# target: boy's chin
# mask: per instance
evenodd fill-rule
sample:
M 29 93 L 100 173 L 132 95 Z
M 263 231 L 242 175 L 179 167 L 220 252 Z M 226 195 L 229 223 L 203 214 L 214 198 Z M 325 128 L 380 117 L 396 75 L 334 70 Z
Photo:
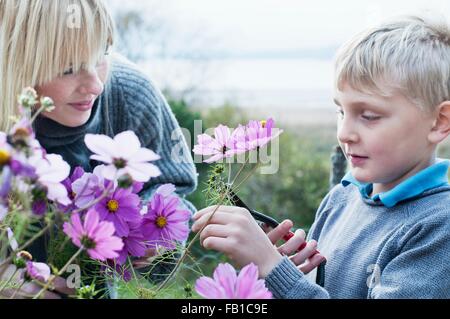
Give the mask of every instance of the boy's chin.
M 357 167 L 351 169 L 352 176 L 359 182 L 365 184 L 374 183 L 375 177 L 364 169 L 362 169 Z

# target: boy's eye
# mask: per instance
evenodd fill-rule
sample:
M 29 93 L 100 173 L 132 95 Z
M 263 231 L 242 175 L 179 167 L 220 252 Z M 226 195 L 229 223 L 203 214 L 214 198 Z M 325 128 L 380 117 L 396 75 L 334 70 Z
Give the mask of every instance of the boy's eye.
M 380 119 L 381 117 L 382 116 L 372 115 L 364 115 L 363 113 L 362 117 L 364 120 L 371 121 L 375 121 Z

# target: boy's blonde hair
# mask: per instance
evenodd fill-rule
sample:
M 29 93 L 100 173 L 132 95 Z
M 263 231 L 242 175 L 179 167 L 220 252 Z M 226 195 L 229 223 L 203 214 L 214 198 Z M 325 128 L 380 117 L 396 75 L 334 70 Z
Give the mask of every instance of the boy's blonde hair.
M 424 111 L 432 111 L 443 102 L 450 99 L 450 28 L 443 17 L 437 18 L 413 16 L 404 16 L 365 31 L 356 36 L 342 47 L 337 54 L 335 65 L 335 88 L 342 89 L 343 84 L 348 84 L 353 88 L 366 93 L 373 92 L 387 96 L 394 90 L 398 90 Z
M 18 115 L 17 102 L 17 96 L 24 87 L 42 85 L 63 74 L 67 69 L 72 68 L 74 73 L 83 68 L 92 70 L 103 56 L 108 48 L 113 42 L 114 28 L 112 19 L 102 0 L 0 0 L 0 91 L 1 101 L 0 130 L 7 130 L 10 126 L 10 116 Z

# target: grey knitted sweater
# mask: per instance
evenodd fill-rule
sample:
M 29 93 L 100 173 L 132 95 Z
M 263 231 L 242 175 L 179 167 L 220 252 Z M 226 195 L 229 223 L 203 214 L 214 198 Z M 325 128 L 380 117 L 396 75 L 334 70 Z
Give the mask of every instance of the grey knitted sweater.
M 286 256 L 266 278 L 266 284 L 276 298 L 398 298 L 450 298 L 450 199 L 450 185 L 444 185 L 429 190 L 389 208 L 378 201 L 362 197 L 357 187 L 351 184 L 346 186 L 339 184 L 326 196 L 318 210 L 315 221 L 308 235 L 308 239 L 318 240 L 318 248 L 328 259 L 325 269 L 325 284 L 323 288 L 314 282 L 315 272 L 304 276 Z

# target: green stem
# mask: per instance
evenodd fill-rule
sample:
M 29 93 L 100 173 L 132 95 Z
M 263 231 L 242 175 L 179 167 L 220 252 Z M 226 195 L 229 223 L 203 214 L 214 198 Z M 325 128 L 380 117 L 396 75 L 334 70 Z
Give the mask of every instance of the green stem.
M 196 234 L 193 239 L 189 242 L 188 246 L 184 250 L 182 255 L 175 265 L 175 266 L 168 276 L 166 278 L 155 291 L 157 294 L 163 287 L 167 286 L 166 285 L 174 275 L 178 269 L 181 264 L 188 254 L 192 246 L 200 235 L 203 230 L 208 224 L 222 203 L 225 198 L 227 194 L 227 192 L 225 192 L 221 197 L 219 201 L 219 203 L 216 207 L 213 212 L 204 225 Z
M 18 248 L 18 251 L 21 251 L 25 249 L 26 248 L 38 238 L 44 234 L 53 224 L 49 224 L 45 227 L 34 236 L 30 239 L 22 246 Z M 6 259 L 2 262 L 0 264 L 0 270 L 2 267 L 3 266 L 12 261 L 13 257 L 13 255 L 12 255 Z M 3 271 L 0 271 L 0 278 L 3 273 Z
M 1 287 L 0 290 L 0 292 L 4 290 L 11 281 L 16 274 L 18 270 L 18 268 L 16 268 L 13 273 Z
M 245 178 L 241 181 L 239 183 L 234 189 L 235 192 L 237 193 L 239 189 L 240 186 L 250 178 L 252 174 L 256 171 L 259 166 L 259 164 L 256 164 L 255 166 Z
M 50 278 L 49 279 L 43 288 L 41 289 L 37 295 L 32 298 L 35 299 L 36 299 L 40 297 L 49 287 L 55 278 L 60 276 L 65 272 L 67 268 L 81 253 L 84 249 L 84 246 L 81 246 L 79 249 L 67 262 L 58 273 Z
M 30 125 L 35 121 L 38 115 L 44 111 L 45 107 L 43 106 L 41 106 L 35 113 L 30 120 Z
M 10 299 L 14 299 L 14 298 L 16 295 L 18 293 L 25 283 L 25 280 L 23 280 L 19 286 L 18 285 L 18 289 L 17 287 L 14 292 L 10 298 Z

